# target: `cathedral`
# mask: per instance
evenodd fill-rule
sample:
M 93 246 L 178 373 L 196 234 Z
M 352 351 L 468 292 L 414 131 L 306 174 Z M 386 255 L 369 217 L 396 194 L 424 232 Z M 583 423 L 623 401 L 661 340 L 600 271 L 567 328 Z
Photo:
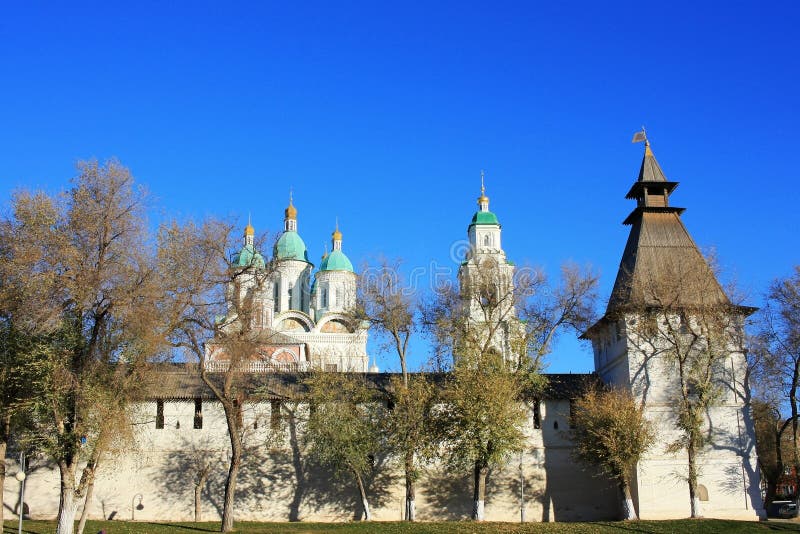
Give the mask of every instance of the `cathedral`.
M 248 223 L 245 229 L 241 250 L 233 255 L 231 263 L 237 275 L 226 290 L 228 308 L 226 316 L 219 319 L 223 329 L 243 329 L 242 319 L 249 321 L 247 327 L 263 340 L 252 360 L 246 364 L 251 372 L 304 371 L 314 368 L 329 371 L 368 372 L 366 325 L 356 324 L 344 314 L 355 305 L 357 277 L 351 262 L 342 249 L 342 233 L 337 226 L 332 234 L 331 253 L 325 252 L 315 274 L 305 244 L 298 232 L 298 213 L 290 197 L 289 206 L 285 210 L 284 229 L 274 246 L 272 263 L 268 264 L 255 246 L 255 229 Z M 211 342 L 206 345 L 205 367 L 211 371 L 224 370 L 228 364 L 225 352 L 218 344 Z
M 724 394 L 707 412 L 708 445 L 698 454 L 696 504 L 704 517 L 755 520 L 763 515 L 743 348 L 739 336 L 742 320 L 753 309 L 731 304 L 680 218 L 683 208 L 671 207 L 671 196 L 678 184 L 667 179 L 647 142 L 639 173 L 626 197 L 637 203 L 624 223 L 631 228 L 609 304 L 602 318 L 584 333 L 594 349 L 595 374 L 549 374 L 545 393 L 533 402 L 524 429 L 529 442 L 524 451 L 490 473 L 486 520 L 505 521 L 585 521 L 617 518 L 620 502 L 613 482 L 574 460 L 568 434 L 572 401 L 581 394 L 588 381 L 597 380 L 631 391 L 658 429 L 658 442 L 635 467 L 631 503 L 642 519 L 684 518 L 690 514 L 686 453 L 668 446 L 676 441 L 673 396 L 682 386 L 661 342 L 643 343 L 643 310 L 663 309 L 668 305 L 653 285 L 653 279 L 689 279 L 694 283 L 671 304 L 665 321 L 698 322 L 695 311 L 708 305 L 725 306 L 734 320 L 726 335 L 726 352 L 714 377 Z M 357 494 L 303 458 L 303 443 L 294 436 L 285 446 L 267 446 L 270 425 L 280 418 L 282 402 L 297 385 L 296 372 L 313 368 L 334 372 L 360 372 L 383 388 L 391 376 L 369 367 L 367 348 L 368 324 L 353 324 L 346 313 L 356 300 L 358 277 L 343 249 L 343 237 L 338 227 L 333 231 L 331 252 L 323 256 L 316 271 L 298 231 L 298 213 L 291 200 L 285 211 L 283 231 L 273 248 L 270 262 L 256 246 L 253 227 L 247 223 L 241 249 L 232 256 L 232 267 L 243 274 L 227 287 L 228 313 L 218 319 L 221 328 L 248 328 L 262 343 L 246 364 L 258 386 L 272 392 L 271 400 L 246 406 L 244 421 L 249 459 L 243 468 L 237 495 L 236 519 L 273 521 L 298 520 L 335 521 L 353 519 Z M 89 517 L 119 517 L 152 520 L 192 520 L 195 490 L 201 494 L 205 521 L 219 518 L 228 450 L 225 417 L 218 403 L 189 366 L 177 364 L 164 371 L 150 389 L 150 397 L 136 406 L 137 444 L 100 469 Z M 457 274 L 470 322 L 478 328 L 492 320 L 499 324 L 490 341 L 493 350 L 513 359 L 512 341 L 521 327 L 513 303 L 498 306 L 489 318 L 480 300 L 514 289 L 514 266 L 502 248 L 501 226 L 482 185 L 477 207 L 468 226 L 469 251 Z M 418 483 L 417 516 L 424 521 L 468 518 L 471 507 L 470 473 L 453 473 L 438 465 L 430 465 Z M 30 471 L 26 502 L 32 517 L 54 518 L 58 505 L 58 471 L 44 465 Z M 404 508 L 404 489 L 399 468 L 370 482 L 374 520 L 401 520 Z M 223 347 L 213 341 L 207 344 L 204 364 L 209 371 L 223 371 L 231 362 Z M 210 460 L 213 472 L 196 488 L 197 466 Z M 13 502 L 18 488 L 13 477 L 6 477 L 6 502 Z M 483 272 L 491 272 L 494 286 L 484 284 Z

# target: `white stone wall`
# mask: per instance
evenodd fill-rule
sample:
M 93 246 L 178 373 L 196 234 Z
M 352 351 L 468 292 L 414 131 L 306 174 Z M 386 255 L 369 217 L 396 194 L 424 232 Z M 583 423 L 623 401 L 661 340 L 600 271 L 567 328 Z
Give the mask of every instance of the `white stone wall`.
M 193 496 L 195 467 L 199 458 L 210 461 L 214 467 L 203 491 L 203 520 L 219 520 L 229 451 L 223 412 L 217 402 L 203 402 L 203 429 L 193 429 L 194 401 L 165 401 L 163 429 L 155 429 L 156 402 L 142 403 L 137 409 L 137 444 L 102 463 L 90 511 L 90 518 L 110 517 L 130 519 L 132 513 L 140 520 L 192 520 L 194 512 Z M 524 507 L 527 521 L 611 519 L 618 515 L 618 501 L 612 484 L 571 459 L 569 442 L 563 438 L 568 424 L 568 401 L 548 401 L 542 404 L 541 429 L 534 429 L 532 415 L 526 426 L 530 441 L 522 456 L 522 478 L 519 455 L 508 459 L 506 465 L 491 471 L 487 486 L 486 520 L 520 521 L 520 483 L 524 479 Z M 301 423 L 296 441 L 287 429 L 284 440 L 276 445 L 269 438 L 271 403 L 245 406 L 246 452 L 238 484 L 236 519 L 284 521 L 291 519 L 326 521 L 348 521 L 358 516 L 357 491 L 350 479 L 336 480 L 326 470 L 312 467 L 303 452 Z M 417 489 L 418 518 L 425 520 L 469 518 L 472 495 L 470 469 L 459 471 L 440 465 L 428 465 Z M 378 459 L 389 466 L 378 479 L 371 481 L 370 502 L 376 520 L 401 520 L 404 490 L 401 467 L 390 459 Z M 58 510 L 58 470 L 38 459 L 27 481 L 26 500 L 33 518 L 53 518 Z M 5 483 L 6 502 L 14 503 L 19 484 L 11 475 Z M 286 421 L 291 406 L 282 407 L 282 415 Z M 140 496 L 143 509 L 134 511 Z M 17 472 L 12 462 L 8 473 Z M 302 417 L 303 406 L 298 408 L 298 418 Z

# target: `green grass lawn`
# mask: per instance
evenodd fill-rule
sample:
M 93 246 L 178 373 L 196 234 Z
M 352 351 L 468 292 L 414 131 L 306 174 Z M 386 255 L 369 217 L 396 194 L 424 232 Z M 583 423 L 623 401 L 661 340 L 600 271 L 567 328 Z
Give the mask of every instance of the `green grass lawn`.
M 800 532 L 800 523 L 775 521 L 763 522 L 750 522 L 703 519 L 693 520 L 576 523 L 529 523 L 522 525 L 513 523 L 423 522 L 411 524 L 399 522 L 349 523 L 267 523 L 237 522 L 237 532 L 259 534 L 351 533 L 371 534 L 445 534 L 468 533 L 482 534 L 569 533 L 613 533 L 617 534 L 634 533 L 741 533 L 774 531 L 785 532 Z M 102 530 L 109 534 L 187 534 L 219 531 L 219 522 L 186 523 L 130 522 L 118 521 L 88 521 L 85 534 L 96 534 Z M 25 521 L 23 531 L 28 534 L 49 534 L 55 531 L 55 523 L 51 521 Z M 14 520 L 5 522 L 3 534 L 17 534 L 17 524 Z

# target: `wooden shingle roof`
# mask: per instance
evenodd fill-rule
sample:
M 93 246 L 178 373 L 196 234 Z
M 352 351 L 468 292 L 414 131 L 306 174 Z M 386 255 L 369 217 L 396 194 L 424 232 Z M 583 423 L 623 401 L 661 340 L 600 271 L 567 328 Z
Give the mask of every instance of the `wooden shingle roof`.
M 155 366 L 147 376 L 147 386 L 144 393 L 144 400 L 190 400 L 194 399 L 215 400 L 214 394 L 202 380 L 196 364 L 168 363 Z M 246 373 L 237 378 L 241 387 L 251 393 L 258 392 L 263 400 L 283 400 L 302 399 L 307 393 L 307 388 L 304 382 L 310 373 L 294 372 L 275 372 L 273 373 Z M 579 396 L 591 385 L 600 381 L 596 374 L 545 374 L 547 384 L 542 395 L 544 399 L 570 399 Z M 379 397 L 387 394 L 391 389 L 391 380 L 398 373 L 358 373 L 376 393 Z M 442 386 L 449 375 L 445 373 L 425 373 L 433 382 Z M 209 373 L 213 380 L 221 382 L 224 375 L 220 373 Z
M 638 205 L 624 223 L 632 226 L 606 312 L 611 313 L 625 307 L 672 305 L 696 306 L 730 304 L 728 299 L 705 259 L 685 227 L 680 217 L 683 208 L 670 207 L 668 201 L 662 206 L 652 206 L 646 200 L 642 182 L 667 186 L 664 194 L 667 199 L 678 182 L 668 182 L 648 143 L 645 151 L 637 182 L 629 193 L 635 195 Z

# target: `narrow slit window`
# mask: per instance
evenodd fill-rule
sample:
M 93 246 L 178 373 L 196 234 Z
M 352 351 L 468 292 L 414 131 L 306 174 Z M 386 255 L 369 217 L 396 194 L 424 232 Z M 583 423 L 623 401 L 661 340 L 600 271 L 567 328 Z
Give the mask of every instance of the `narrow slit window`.
M 535 400 L 533 407 L 533 423 L 534 429 L 541 429 L 541 404 L 539 400 Z
M 156 400 L 156 418 L 155 425 L 156 429 L 164 429 L 164 400 Z
M 202 399 L 198 398 L 194 400 L 195 405 L 194 418 L 194 422 L 193 429 L 203 429 Z

